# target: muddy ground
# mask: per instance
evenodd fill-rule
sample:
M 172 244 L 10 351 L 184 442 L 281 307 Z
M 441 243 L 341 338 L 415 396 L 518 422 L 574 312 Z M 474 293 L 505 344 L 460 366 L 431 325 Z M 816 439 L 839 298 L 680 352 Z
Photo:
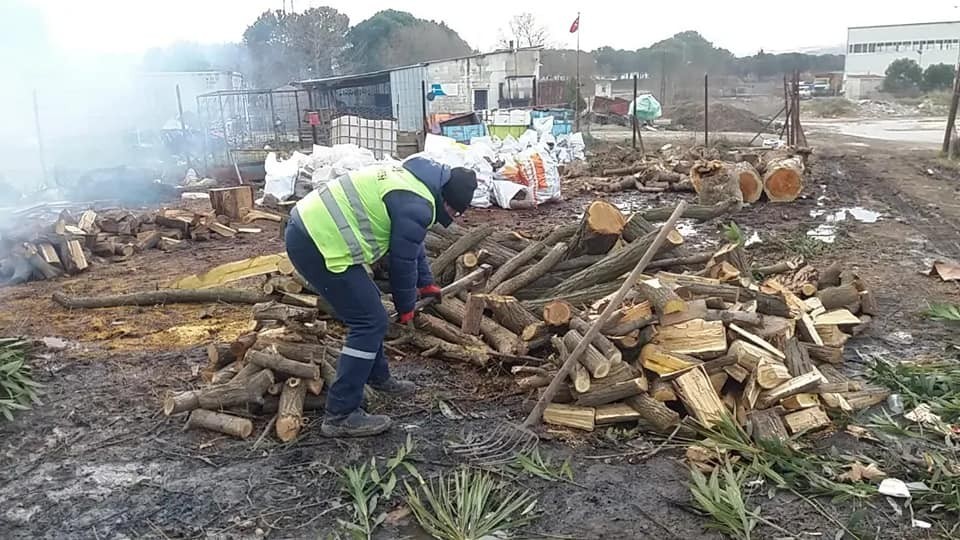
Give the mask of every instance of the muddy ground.
M 33 283 L 0 291 L 0 335 L 57 336 L 70 342 L 64 350 L 47 350 L 34 361 L 37 378 L 46 385 L 42 404 L 0 428 L 0 538 L 318 538 L 334 530 L 337 519 L 350 519 L 335 471 L 373 456 L 390 457 L 409 434 L 416 445 L 416 465 L 424 475 L 456 466 L 457 460 L 443 451 L 442 440 L 523 418 L 523 399 L 506 373 L 495 368 L 487 371 L 412 356 L 391 358 L 397 374 L 414 380 L 422 388 L 413 401 L 374 403 L 374 411 L 392 414 L 397 426 L 384 437 L 360 440 L 329 440 L 319 436 L 319 414 L 314 414 L 299 441 L 280 445 L 268 437 L 255 449 L 253 440 L 239 442 L 207 433 L 181 431 L 183 418 L 165 418 L 158 409 L 162 394 L 197 384 L 193 369 L 206 363 L 202 346 L 210 341 L 231 339 L 248 328 L 249 308 L 221 305 L 66 311 L 50 302 L 54 290 L 88 294 L 151 289 L 181 275 L 254 254 L 273 253 L 283 249 L 274 228 L 254 239 L 198 244 L 175 254 L 152 253 L 123 263 L 97 267 L 85 276 L 49 283 Z M 883 213 L 874 225 L 848 219 L 839 225 L 837 241 L 811 256 L 817 266 L 841 259 L 877 289 L 882 313 L 867 334 L 848 343 L 849 368 L 857 369 L 858 352 L 881 352 L 901 359 L 943 355 L 948 345 L 960 341 L 949 327 L 920 317 L 927 302 L 958 301 L 958 287 L 918 274 L 934 256 L 960 257 L 960 171 L 941 164 L 931 152 L 904 152 L 894 144 L 848 145 L 851 139 L 819 139 L 805 198 L 789 205 L 758 204 L 732 217 L 749 235 L 758 230 L 763 242 L 751 249 L 756 259 L 772 262 L 807 245 L 804 232 L 824 222 L 810 211 L 860 206 Z M 669 447 L 651 453 L 661 441 L 624 432 L 602 431 L 588 434 L 549 430 L 540 451 L 557 460 L 571 458 L 575 484 L 528 480 L 523 483 L 540 494 L 542 517 L 522 532 L 530 538 L 711 538 L 705 519 L 691 509 L 682 451 Z M 492 220 L 533 235 L 575 218 L 588 201 L 608 195 L 571 191 L 568 201 L 536 211 L 473 211 L 467 224 Z M 762 507 L 764 516 L 799 537 L 835 538 L 839 528 L 803 502 L 783 493 L 768 501 L 764 487 L 750 501 Z M 911 527 L 882 501 L 872 501 L 858 527 L 866 538 L 933 538 L 938 533 Z M 842 433 L 820 435 L 811 445 L 867 454 L 883 450 Z M 627 193 L 608 196 L 627 210 L 673 203 L 677 196 Z M 427 538 L 407 517 L 389 521 L 377 538 Z M 718 223 L 696 224 L 691 243 L 704 245 L 719 239 Z M 845 523 L 861 506 L 821 499 L 828 513 Z M 894 345 L 883 339 L 896 330 L 911 333 L 913 345 Z M 466 418 L 450 421 L 437 408 L 441 399 Z M 781 538 L 782 534 L 761 526 L 755 538 Z M 385 503 L 388 511 L 403 507 L 398 498 Z

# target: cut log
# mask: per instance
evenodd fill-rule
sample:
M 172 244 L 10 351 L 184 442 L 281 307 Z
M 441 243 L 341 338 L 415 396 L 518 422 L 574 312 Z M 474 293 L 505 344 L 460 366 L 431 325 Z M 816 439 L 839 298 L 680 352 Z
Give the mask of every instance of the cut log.
M 224 384 L 231 381 L 241 370 L 244 362 L 236 361 L 227 365 L 216 371 L 205 370 L 200 373 L 209 373 L 209 376 L 205 378 L 205 382 L 215 385 Z
M 731 174 L 737 178 L 744 203 L 754 203 L 758 201 L 763 193 L 763 181 L 753 165 L 746 161 L 742 161 L 728 166 L 731 170 Z
M 738 382 L 744 383 L 750 375 L 749 371 L 738 363 L 733 364 L 724 368 L 724 371 L 732 378 Z
M 241 219 L 244 224 L 249 224 L 259 220 L 264 220 L 278 222 L 282 222 L 284 218 L 281 215 L 270 212 L 255 209 L 246 211 Z
M 247 362 L 241 368 L 229 382 L 235 384 L 250 380 L 254 376 L 258 374 L 259 372 L 264 371 L 263 368 L 257 365 Z
M 858 280 L 854 284 L 860 292 L 860 300 L 861 314 L 876 317 L 879 313 L 879 304 L 876 297 L 872 291 L 868 290 L 862 281 Z
M 814 322 L 815 326 L 837 325 L 847 325 L 854 326 L 860 324 L 861 320 L 848 310 L 843 308 L 828 311 L 814 318 Z
M 654 398 L 644 392 L 624 400 L 628 405 L 639 413 L 642 418 L 648 423 L 658 432 L 665 433 L 670 433 L 680 422 L 679 414 L 668 407 L 661 401 Z
M 461 330 L 465 333 L 472 336 L 476 336 L 480 334 L 482 320 L 484 316 L 485 300 L 481 295 L 469 294 L 465 303 L 465 311 L 461 326 Z
M 755 376 L 756 383 L 764 390 L 771 390 L 786 382 L 790 381 L 793 377 L 785 365 L 776 361 L 766 359 L 762 359 L 757 366 Z
M 802 394 L 797 394 L 784 399 L 781 403 L 786 410 L 791 411 L 801 410 L 812 407 L 819 406 L 820 402 L 818 394 L 804 393 Z
M 835 261 L 825 269 L 819 273 L 818 283 L 818 288 L 823 289 L 840 285 L 840 275 L 843 270 L 842 264 L 838 261 Z
M 614 315 L 601 331 L 604 334 L 610 336 L 622 336 L 649 325 L 654 321 L 652 310 L 649 302 L 645 301 L 625 308 L 621 308 L 618 315 Z
M 755 410 L 747 412 L 747 430 L 752 439 L 756 441 L 772 441 L 781 443 L 786 441 L 789 437 L 787 430 L 780 416 L 774 410 Z
M 706 310 L 702 318 L 708 321 L 720 321 L 726 324 L 734 323 L 741 326 L 760 327 L 764 326 L 764 320 L 762 314 L 737 311 L 731 311 L 710 309 Z M 706 302 L 703 300 L 694 300 L 687 303 L 691 305 L 695 302 Z
M 761 360 L 768 359 L 772 361 L 776 359 L 769 351 L 750 342 L 738 339 L 731 343 L 727 354 L 736 358 L 738 364 L 749 372 L 755 371 Z
M 623 283 L 623 279 L 616 280 L 574 291 L 557 295 L 551 295 L 551 290 L 544 290 L 533 296 L 527 296 L 534 299 L 523 299 L 521 303 L 524 307 L 534 312 L 540 312 L 546 303 L 557 299 L 561 299 L 566 301 L 572 305 L 580 305 L 589 304 L 601 299 L 607 297 L 612 293 L 616 292 Z
M 639 377 L 630 380 L 600 387 L 592 387 L 588 392 L 580 394 L 575 401 L 575 405 L 589 407 L 594 407 L 611 403 L 625 399 L 639 394 L 647 390 L 647 383 L 645 378 Z
M 614 403 L 596 407 L 595 416 L 595 426 L 605 426 L 623 423 L 636 422 L 642 419 L 640 413 L 635 409 L 625 403 Z
M 556 287 L 551 290 L 548 296 L 557 297 L 585 289 L 591 286 L 612 281 L 629 272 L 642 257 L 644 253 L 652 243 L 657 234 L 655 231 L 627 245 L 624 249 L 610 253 L 599 262 L 575 274 Z M 667 251 L 683 244 L 683 237 L 674 230 L 669 233 L 659 252 Z
M 648 234 L 657 230 L 657 227 L 646 220 L 639 214 L 633 214 L 625 223 L 621 232 L 622 239 L 627 242 L 631 242 Z
M 739 180 L 732 167 L 719 160 L 707 161 L 698 160 L 692 167 L 690 173 L 691 182 L 698 195 L 698 202 L 702 205 L 713 205 L 728 200 L 743 201 Z
M 852 284 L 822 289 L 817 294 L 817 298 L 819 298 L 824 308 L 829 311 L 845 307 L 845 306 L 859 302 L 860 298 L 860 294 L 856 287 Z
M 31 244 L 24 244 L 24 257 L 32 269 L 34 274 L 45 279 L 53 279 L 63 275 L 63 270 L 45 261 L 36 248 Z
M 704 426 L 708 428 L 712 427 L 724 417 L 728 415 L 726 409 L 703 369 L 693 369 L 675 379 L 673 383 L 678 395 L 688 411 Z
M 609 374 L 612 362 L 592 345 L 590 345 L 580 359 L 580 363 L 584 365 L 595 379 L 601 379 Z M 571 329 L 563 336 L 563 341 L 568 350 L 573 350 L 579 345 L 583 338 L 582 334 L 575 330 Z
M 706 319 L 708 311 L 705 299 L 698 299 L 688 302 L 681 300 L 685 305 L 685 309 L 677 312 L 666 314 L 661 314 L 660 319 L 661 326 L 669 326 L 687 322 L 694 319 Z
M 263 368 L 294 377 L 309 379 L 317 379 L 321 376 L 319 367 L 317 365 L 300 362 L 286 358 L 280 355 L 275 346 L 269 348 L 264 350 L 249 350 L 246 356 L 248 361 Z
M 842 349 L 851 336 L 841 331 L 837 325 L 825 325 L 816 327 L 825 346 Z
M 237 230 L 216 221 L 209 221 L 206 226 L 213 232 L 222 237 L 226 238 L 230 238 L 234 237 L 238 234 Z
M 475 248 L 479 243 L 495 230 L 491 227 L 479 227 L 468 231 L 455 241 L 431 263 L 431 270 L 435 276 L 440 276 L 449 267 L 454 264 L 457 258 L 465 252 Z
M 491 291 L 514 274 L 519 268 L 531 260 L 538 256 L 545 246 L 544 242 L 532 242 L 515 256 L 510 259 L 503 265 L 499 267 L 487 281 L 486 291 Z
M 523 340 L 530 341 L 544 334 L 545 332 L 533 327 L 542 322 L 535 315 L 522 306 L 518 300 L 512 296 L 492 295 L 487 294 L 483 295 L 476 295 L 483 300 L 492 313 L 493 319 L 513 332 L 520 335 Z
M 227 365 L 235 362 L 241 359 L 236 356 L 231 350 L 231 345 L 227 343 L 210 343 L 206 348 L 208 362 L 207 366 L 209 370 L 215 371 Z
M 430 351 L 438 356 L 452 360 L 467 362 L 480 367 L 485 367 L 490 360 L 489 349 L 485 346 L 473 346 L 456 344 L 419 331 L 410 332 L 406 327 L 393 323 L 388 331 L 388 336 L 393 339 L 402 338 L 409 339 L 410 343 L 422 351 Z
M 827 409 L 848 414 L 854 412 L 853 408 L 842 394 L 838 393 L 819 393 L 819 399 Z
M 797 323 L 796 328 L 799 335 L 805 342 L 817 345 L 823 345 L 822 339 L 817 329 L 811 316 L 807 313 L 803 313 Z
M 168 416 L 200 408 L 211 410 L 221 410 L 252 403 L 257 404 L 262 403 L 263 397 L 270 385 L 274 383 L 274 377 L 270 370 L 262 369 L 248 379 L 206 389 L 185 392 L 167 397 L 164 402 L 163 407 L 164 414 Z
M 697 359 L 680 353 L 672 352 L 659 345 L 651 343 L 643 346 L 641 350 L 640 357 L 641 364 L 643 368 L 661 375 L 666 375 L 686 370 L 696 366 L 702 362 Z
M 688 205 L 684 210 L 681 218 L 692 219 L 702 221 L 707 221 L 729 213 L 733 213 L 740 209 L 741 204 L 740 201 L 734 198 L 716 204 L 711 206 L 693 205 Z M 665 222 L 677 207 L 664 207 L 645 211 L 640 215 L 649 222 Z
M 844 393 L 842 396 L 853 410 L 860 410 L 874 406 L 879 404 L 886 400 L 890 393 L 890 389 L 877 387 L 871 387 L 861 391 Z
M 799 266 L 797 261 L 789 260 L 785 260 L 771 265 L 754 267 L 751 271 L 764 277 L 795 271 Z
M 578 230 L 570 241 L 564 258 L 571 258 L 583 254 L 603 254 L 609 252 L 619 239 L 625 223 L 625 219 L 621 212 L 613 205 L 604 201 L 594 201 L 587 208 Z
M 783 361 L 786 359 L 784 353 L 782 352 L 765 340 L 747 331 L 735 324 L 730 324 L 729 329 L 737 334 L 741 337 L 769 353 L 779 360 Z
M 319 311 L 315 309 L 303 308 L 280 303 L 275 301 L 260 303 L 253 305 L 253 316 L 254 320 L 259 321 L 300 322 L 311 322 L 317 319 Z
M 545 423 L 579 429 L 589 431 L 593 431 L 595 427 L 595 409 L 592 407 L 579 407 L 579 406 L 549 403 L 543 411 L 542 419 Z
M 545 322 L 549 325 L 557 327 L 564 326 L 569 324 L 573 315 L 574 309 L 570 304 L 562 300 L 556 300 L 548 303 L 544 306 L 542 315 Z
M 492 294 L 505 295 L 509 295 L 535 281 L 549 271 L 563 258 L 566 248 L 566 244 L 559 242 L 545 255 L 538 262 L 519 274 L 501 283 L 496 287 L 492 289 Z
M 757 408 L 765 409 L 775 404 L 786 397 L 801 393 L 805 393 L 818 387 L 822 381 L 822 376 L 815 368 L 814 371 L 795 377 L 768 391 L 761 393 L 757 404 Z
M 718 298 L 728 303 L 736 303 L 741 301 L 741 296 L 744 291 L 741 287 L 732 285 L 718 284 L 709 284 L 688 282 L 679 285 L 674 291 L 677 295 L 683 299 L 688 300 L 699 298 Z
M 622 362 L 622 353 L 610 340 L 603 335 L 598 333 L 591 343 L 595 348 L 613 364 L 618 364 Z M 574 329 L 584 335 L 587 333 L 591 325 L 582 319 L 575 317 L 570 319 L 570 328 Z
M 784 422 L 792 434 L 799 434 L 831 425 L 830 417 L 818 406 L 798 411 L 788 414 L 783 417 Z
M 842 347 L 834 347 L 823 345 L 816 345 L 808 343 L 800 343 L 800 347 L 804 350 L 811 360 L 822 363 L 839 364 L 843 363 L 843 351 Z
M 521 390 L 528 391 L 547 386 L 551 382 L 553 377 L 555 374 L 548 373 L 546 374 L 536 374 L 527 376 L 522 378 L 516 379 L 516 383 Z
M 215 188 L 208 191 L 210 198 L 211 206 L 215 214 L 228 216 L 233 219 L 241 219 L 250 210 L 254 209 L 254 203 L 253 190 L 251 185 L 239 185 L 241 186 L 222 188 Z
M 665 315 L 687 311 L 687 303 L 682 299 L 669 288 L 663 285 L 656 279 L 638 282 L 638 289 L 641 295 L 652 305 L 654 310 L 660 317 L 662 322 Z
M 726 329 L 721 321 L 705 321 L 701 319 L 696 319 L 681 324 L 661 327 L 653 341 L 669 351 L 683 354 L 722 353 L 727 351 Z
M 97 232 L 96 222 L 97 214 L 94 210 L 85 210 L 78 217 L 76 226 L 88 234 L 93 234 Z
M 296 279 L 291 276 L 280 276 L 271 276 L 262 287 L 265 294 L 285 293 L 299 294 L 304 291 L 304 286 Z
M 251 420 L 227 414 L 201 409 L 192 410 L 184 429 L 192 429 L 201 428 L 236 437 L 241 439 L 245 439 L 251 435 L 253 431 L 253 424 Z
M 165 236 L 161 236 L 158 246 L 162 251 L 167 252 L 173 251 L 187 247 L 187 244 L 180 240 Z
M 67 273 L 71 274 L 75 274 L 87 269 L 89 265 L 85 256 L 82 245 L 79 240 L 69 240 L 61 244 L 60 258 Z
M 673 386 L 669 381 L 665 381 L 659 378 L 657 378 L 648 384 L 650 396 L 661 402 L 670 402 L 677 401 L 678 399 Z
M 278 439 L 283 442 L 288 442 L 297 438 L 303 425 L 303 408 L 307 386 L 306 382 L 296 377 L 292 377 L 286 380 L 280 395 L 279 406 L 275 426 Z
M 526 354 L 525 344 L 518 335 L 512 332 L 489 317 L 481 317 L 480 330 L 486 342 L 496 351 L 505 354 Z M 464 302 L 455 297 L 444 298 L 442 303 L 433 305 L 433 308 L 442 318 L 461 328 L 465 317 L 466 307 Z
M 425 313 L 417 313 L 414 321 L 414 325 L 419 331 L 428 333 L 438 338 L 451 343 L 479 348 L 485 348 L 483 340 L 476 335 L 468 334 L 458 327 L 441 318 Z
M 72 297 L 60 292 L 53 293 L 53 300 L 60 305 L 68 309 L 113 307 L 137 305 L 142 306 L 147 306 L 177 303 L 229 303 L 252 304 L 268 301 L 270 299 L 258 291 L 252 291 L 228 289 L 206 289 L 204 290 L 166 290 L 95 297 Z
M 814 366 L 808 353 L 806 348 L 802 347 L 798 339 L 794 337 L 788 340 L 784 352 L 786 357 L 785 362 L 790 374 L 794 377 L 800 376 L 813 370 Z
M 571 371 L 569 377 L 575 391 L 579 393 L 584 393 L 590 390 L 591 384 L 590 374 L 582 364 L 578 362 Z M 561 338 L 553 335 L 551 342 L 554 348 L 558 351 L 557 364 L 562 366 L 565 361 L 569 351 Z M 573 402 L 572 398 L 564 403 Z
M 769 200 L 773 202 L 792 202 L 799 196 L 803 189 L 803 181 L 804 165 L 801 156 L 791 156 L 787 157 L 777 156 L 775 152 L 770 152 L 771 156 L 764 159 L 762 167 L 764 171 L 763 180 L 764 192 Z
M 62 263 L 55 248 L 51 243 L 45 242 L 36 244 L 36 249 L 44 261 L 50 265 L 62 267 Z
M 756 294 L 756 312 L 762 314 L 785 318 L 790 318 L 792 314 L 791 310 L 786 300 L 782 294 L 769 294 L 760 292 Z

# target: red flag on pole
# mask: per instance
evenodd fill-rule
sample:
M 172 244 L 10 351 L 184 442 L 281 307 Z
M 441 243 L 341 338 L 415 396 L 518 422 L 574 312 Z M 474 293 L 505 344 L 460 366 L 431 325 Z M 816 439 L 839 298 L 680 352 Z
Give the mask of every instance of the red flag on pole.
M 572 24 L 569 31 L 571 33 L 575 33 L 578 31 L 579 27 L 579 19 L 580 17 L 579 14 Z

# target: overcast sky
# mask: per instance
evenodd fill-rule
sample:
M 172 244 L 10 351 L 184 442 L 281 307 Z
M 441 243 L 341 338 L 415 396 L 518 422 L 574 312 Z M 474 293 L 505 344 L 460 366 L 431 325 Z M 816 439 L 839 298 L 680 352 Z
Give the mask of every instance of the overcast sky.
M 718 45 L 729 49 L 738 55 L 752 55 L 760 49 L 779 51 L 844 44 L 847 26 L 902 23 L 960 19 L 959 0 L 878 1 L 874 0 L 804 0 L 790 3 L 777 0 L 691 0 L 646 2 L 628 1 L 577 2 L 566 0 L 486 0 L 469 2 L 358 0 L 293 0 L 295 10 L 327 4 L 349 15 L 352 25 L 383 9 L 391 8 L 408 11 L 421 18 L 445 21 L 475 48 L 486 51 L 496 44 L 499 29 L 504 28 L 511 16 L 523 10 L 533 13 L 550 31 L 553 45 L 575 47 L 575 37 L 567 32 L 577 13 L 581 11 L 581 47 L 586 50 L 606 45 L 633 50 L 685 30 L 696 30 Z M 284 0 L 25 0 L 40 7 L 53 45 L 62 50 L 89 53 L 112 52 L 132 53 L 178 41 L 219 42 L 238 41 L 247 25 L 266 9 L 281 9 Z

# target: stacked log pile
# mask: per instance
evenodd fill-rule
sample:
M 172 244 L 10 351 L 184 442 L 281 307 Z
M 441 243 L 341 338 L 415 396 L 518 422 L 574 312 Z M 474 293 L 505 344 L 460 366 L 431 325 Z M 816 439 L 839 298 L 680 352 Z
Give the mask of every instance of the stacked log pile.
M 0 236 L 0 284 L 14 285 L 32 280 L 51 279 L 64 275 L 75 275 L 88 269 L 92 263 L 108 263 L 126 260 L 137 253 L 154 249 L 172 251 L 186 246 L 188 241 L 206 241 L 219 238 L 232 238 L 240 235 L 261 233 L 261 228 L 250 225 L 254 220 L 261 219 L 280 221 L 282 216 L 252 209 L 238 219 L 212 213 L 197 213 L 190 210 L 170 208 L 147 212 L 136 212 L 120 209 L 103 211 L 87 210 L 74 214 L 64 209 L 52 224 L 40 227 L 21 226 Z
M 755 203 L 764 196 L 772 202 L 791 202 L 803 192 L 803 177 L 810 150 L 805 148 L 786 148 L 722 154 L 714 149 L 695 148 L 681 154 L 671 145 L 665 145 L 656 155 L 650 155 L 628 167 L 602 170 L 602 177 L 594 179 L 590 187 L 607 193 L 633 189 L 643 192 L 694 191 L 698 193 L 700 205 L 712 205 L 724 200 L 734 199 L 747 203 Z

